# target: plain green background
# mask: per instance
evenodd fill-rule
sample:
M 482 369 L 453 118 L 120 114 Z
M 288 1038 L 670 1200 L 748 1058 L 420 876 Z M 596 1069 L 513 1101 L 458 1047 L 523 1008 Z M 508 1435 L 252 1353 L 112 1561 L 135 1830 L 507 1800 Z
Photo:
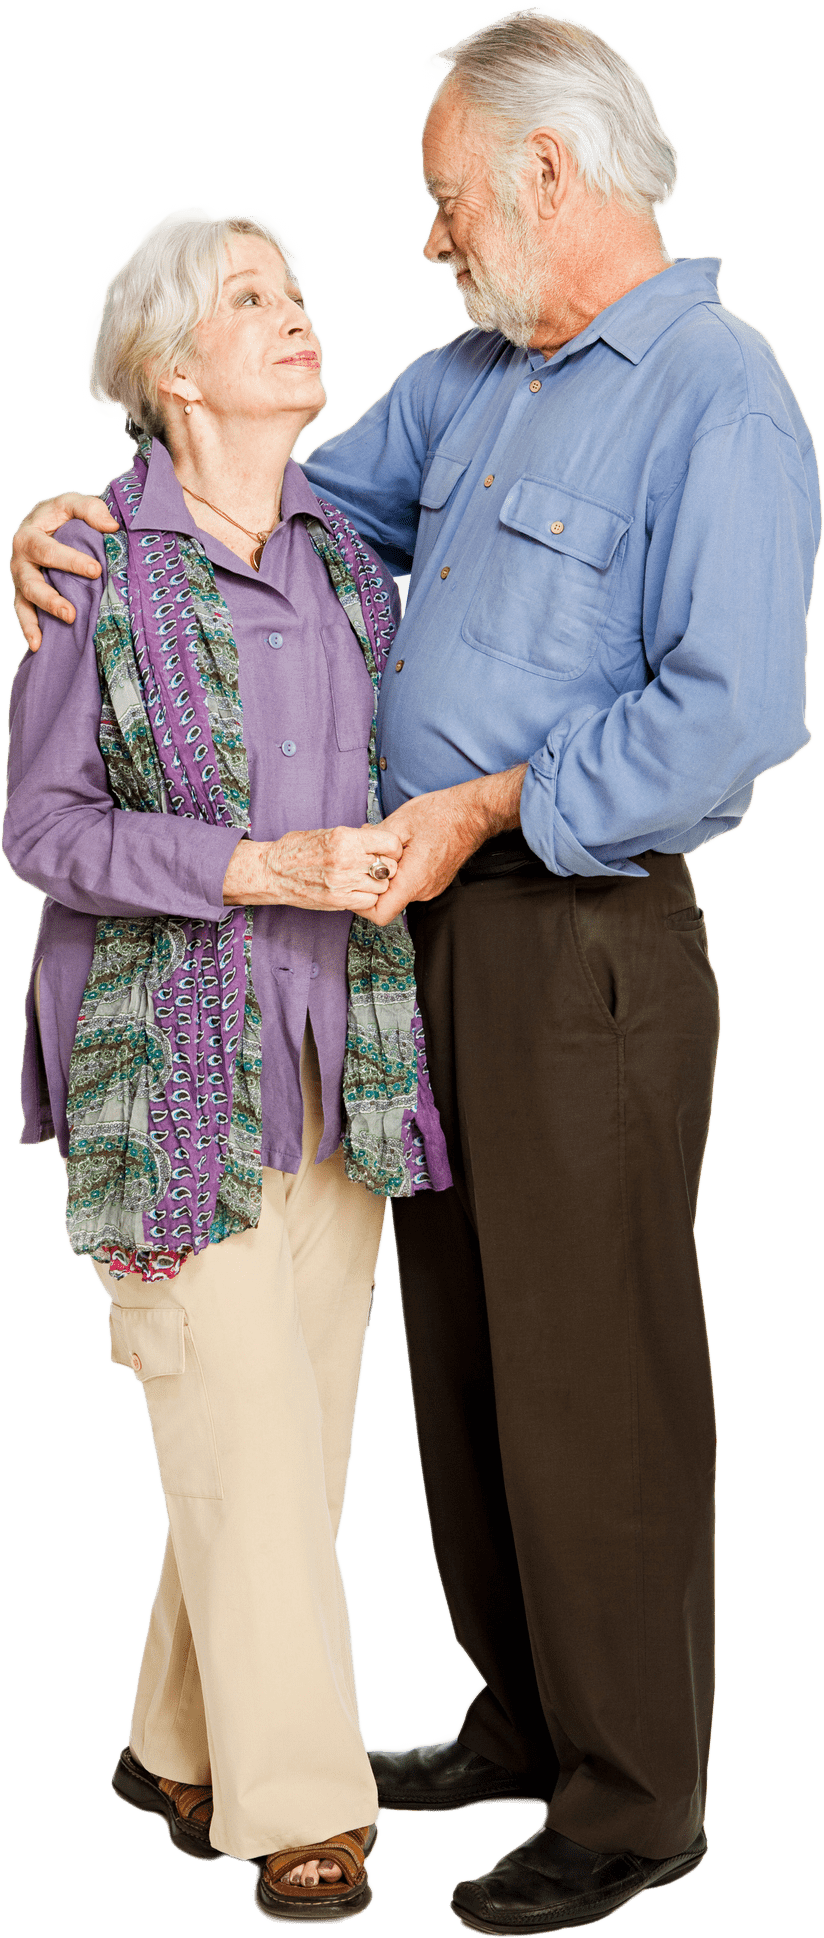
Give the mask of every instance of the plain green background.
M 458 0 L 349 4 L 57 6 L 46 0 L 7 24 L 3 528 L 9 533 L 32 500 L 66 484 L 95 490 L 131 460 L 118 409 L 90 401 L 87 372 L 107 281 L 150 226 L 173 209 L 254 215 L 272 223 L 294 258 L 325 350 L 329 408 L 304 447 L 350 422 L 414 356 L 467 326 L 451 277 L 422 261 L 430 214 L 418 160 L 421 123 L 441 72 L 436 50 L 498 16 L 499 9 Z M 820 1068 L 814 1064 L 820 1006 L 818 743 L 760 782 L 744 827 L 693 857 L 721 994 L 722 1044 L 698 1230 L 719 1410 L 719 1689 L 708 1815 L 709 1858 L 690 1880 L 623 1910 L 620 1928 L 644 1938 L 777 1929 L 804 1938 L 815 1920 L 817 1813 L 820 1606 L 814 1552 L 820 1397 Z M 165 1516 L 143 1397 L 124 1370 L 109 1367 L 105 1303 L 90 1266 L 71 1257 L 63 1229 L 63 1178 L 56 1147 L 20 1150 L 18 1087 L 23 1000 L 40 898 L 5 872 L 3 879 L 3 1430 L 5 1594 L 1 1600 L 6 1854 L 1 1893 L 15 1938 L 69 1928 L 91 1938 L 261 1933 L 252 1868 L 228 1861 L 201 1866 L 176 1853 L 160 1821 L 136 1815 L 114 1797 L 108 1780 L 127 1733 L 142 1640 L 162 1554 Z M 605 35 L 640 72 L 679 155 L 679 184 L 660 221 L 671 255 L 721 254 L 723 301 L 768 336 L 814 429 L 820 423 L 819 75 L 812 6 L 595 0 L 566 11 Z M 452 1736 L 478 1681 L 452 1636 L 431 1552 L 416 1451 L 390 1226 L 386 1228 L 369 1334 L 341 1542 L 364 1732 L 373 1747 Z M 385 1816 L 370 1872 L 375 1898 L 362 1930 L 377 1938 L 457 1933 L 449 1902 L 454 1881 L 480 1873 L 542 1822 L 538 1804 L 488 1805 L 441 1817 Z M 22 644 L 7 606 L 0 673 L 9 684 Z M 821 591 L 812 622 L 811 725 L 816 729 Z

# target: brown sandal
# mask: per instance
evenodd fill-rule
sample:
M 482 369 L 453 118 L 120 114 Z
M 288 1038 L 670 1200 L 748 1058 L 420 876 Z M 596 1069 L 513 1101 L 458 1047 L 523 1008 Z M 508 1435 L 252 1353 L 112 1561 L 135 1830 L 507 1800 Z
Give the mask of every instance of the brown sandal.
M 371 1900 L 371 1893 L 362 1859 L 373 1847 L 377 1834 L 376 1826 L 372 1825 L 312 1844 L 279 1851 L 261 1860 L 261 1871 L 257 1891 L 257 1901 L 266 1913 L 279 1917 L 317 1919 L 346 1917 L 364 1909 Z M 298 1865 L 313 1860 L 338 1863 L 343 1876 L 336 1882 L 321 1881 L 316 1885 L 290 1884 L 288 1873 Z
M 214 1859 L 222 1853 L 210 1844 L 210 1827 L 213 1811 L 212 1791 L 210 1787 L 189 1785 L 158 1777 L 147 1771 L 128 1746 L 122 1752 L 112 1780 L 115 1791 L 124 1799 L 141 1809 L 155 1812 L 166 1817 L 172 1839 L 178 1848 L 199 1858 Z

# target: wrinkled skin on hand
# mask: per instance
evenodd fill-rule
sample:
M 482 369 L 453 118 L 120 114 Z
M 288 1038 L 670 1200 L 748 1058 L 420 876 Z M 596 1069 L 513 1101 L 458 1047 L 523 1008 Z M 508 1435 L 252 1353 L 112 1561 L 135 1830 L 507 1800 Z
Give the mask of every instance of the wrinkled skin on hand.
M 23 521 L 14 537 L 10 568 L 15 588 L 14 609 L 30 650 L 38 650 L 42 637 L 37 611 L 43 611 L 70 624 L 76 617 L 74 607 L 46 582 L 42 568 L 56 569 L 90 579 L 101 576 L 97 561 L 53 539 L 53 533 L 71 519 L 80 520 L 101 533 L 115 531 L 119 526 L 99 497 L 67 493 L 36 505 Z

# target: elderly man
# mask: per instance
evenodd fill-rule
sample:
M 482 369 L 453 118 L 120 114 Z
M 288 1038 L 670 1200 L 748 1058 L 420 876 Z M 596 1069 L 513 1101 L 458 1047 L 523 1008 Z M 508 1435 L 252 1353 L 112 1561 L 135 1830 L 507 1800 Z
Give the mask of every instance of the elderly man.
M 455 1186 L 394 1208 L 422 1457 L 437 1554 L 456 1633 L 486 1681 L 453 1744 L 372 1758 L 385 1807 L 448 1808 L 484 1797 L 545 1796 L 547 1827 L 485 1877 L 456 1887 L 454 1910 L 480 1931 L 543 1931 L 597 1919 L 643 1889 L 679 1878 L 700 1861 L 712 1695 L 713 1402 L 692 1224 L 711 1099 L 718 1007 L 703 923 L 682 855 L 741 820 L 757 774 L 802 746 L 804 630 L 819 519 L 811 438 L 767 344 L 719 306 L 715 261 L 668 261 L 652 210 L 674 185 L 675 158 L 642 85 L 616 54 L 583 28 L 516 15 L 457 47 L 423 135 L 426 178 L 437 207 L 426 256 L 452 266 L 476 330 L 414 364 L 352 430 L 319 449 L 306 469 L 313 484 L 343 505 L 398 572 L 412 571 L 407 613 L 379 704 L 383 804 L 406 847 L 381 917 L 408 903 L 434 1088 L 449 1146 Z M 18 542 L 22 620 L 32 632 L 31 598 L 57 609 L 30 564 L 70 562 L 45 534 L 80 504 L 67 499 L 35 516 Z

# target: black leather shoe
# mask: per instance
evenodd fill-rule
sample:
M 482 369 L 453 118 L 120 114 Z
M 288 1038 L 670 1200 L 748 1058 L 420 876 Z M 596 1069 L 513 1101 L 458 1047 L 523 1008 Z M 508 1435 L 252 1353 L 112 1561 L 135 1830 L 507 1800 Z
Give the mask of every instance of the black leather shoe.
M 657 1860 L 628 1854 L 599 1854 L 570 1841 L 547 1827 L 500 1861 L 493 1871 L 481 1879 L 459 1883 L 451 1907 L 467 1926 L 486 1933 L 515 1933 L 546 1932 L 599 1920 L 642 1891 L 668 1883 L 692 1870 L 703 1859 L 707 1846 L 704 1829 L 685 1852 Z
M 532 1773 L 514 1774 L 456 1741 L 399 1753 L 385 1752 L 370 1753 L 370 1761 L 377 1785 L 379 1803 L 383 1809 L 438 1810 L 457 1808 L 479 1801 L 501 1798 L 549 1799 L 545 1779 Z

